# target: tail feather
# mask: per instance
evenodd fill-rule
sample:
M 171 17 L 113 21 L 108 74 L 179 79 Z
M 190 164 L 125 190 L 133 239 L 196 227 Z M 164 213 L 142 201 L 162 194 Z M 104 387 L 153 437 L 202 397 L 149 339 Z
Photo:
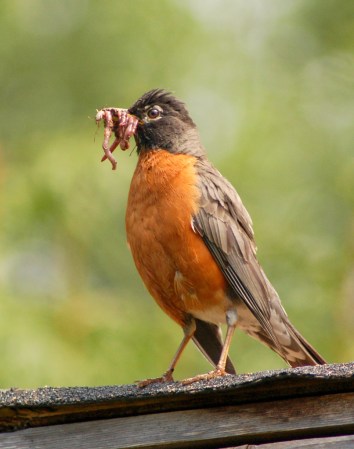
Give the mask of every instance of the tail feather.
M 195 319 L 196 325 L 196 329 L 194 334 L 192 338 L 194 342 L 206 358 L 215 366 L 218 364 L 220 357 L 223 345 L 220 327 L 214 324 L 210 323 L 197 319 Z M 236 374 L 236 371 L 229 357 L 228 356 L 226 366 L 226 372 L 230 374 Z
M 306 355 L 306 359 L 305 359 L 307 363 L 302 363 L 301 364 L 302 360 L 299 361 L 300 363 L 296 361 L 292 363 L 289 361 L 292 367 L 308 365 L 323 365 L 327 363 L 324 358 L 320 355 L 310 343 L 289 323 L 291 327 L 292 332 L 296 337 L 298 341 L 298 346 L 302 348 L 305 355 Z
M 256 332 L 253 332 L 253 336 L 257 338 L 272 349 L 286 361 L 290 366 L 295 367 L 317 365 L 322 365 L 327 363 L 314 348 L 299 332 L 292 324 L 280 302 L 279 297 L 271 285 L 269 288 L 272 294 L 269 301 L 269 322 L 273 331 L 270 336 L 269 332 L 260 325 Z
M 292 367 L 322 365 L 327 363 L 324 359 L 314 348 L 294 327 L 288 320 L 282 322 L 283 331 L 277 342 L 274 342 L 264 330 L 260 328 L 256 332 L 248 333 L 253 337 L 257 339 L 277 353 L 281 357 Z

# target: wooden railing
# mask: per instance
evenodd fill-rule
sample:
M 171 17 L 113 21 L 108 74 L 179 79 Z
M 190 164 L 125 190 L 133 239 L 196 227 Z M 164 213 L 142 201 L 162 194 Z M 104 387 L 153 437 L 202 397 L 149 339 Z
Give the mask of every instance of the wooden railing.
M 36 390 L 9 389 L 0 391 L 0 448 L 13 449 L 60 449 L 175 448 L 215 448 L 228 447 L 269 449 L 294 448 L 354 448 L 354 363 L 350 363 L 264 372 L 247 375 L 231 376 L 184 386 L 178 383 L 162 385 L 153 385 L 140 389 L 134 385 L 104 387 L 40 388 Z

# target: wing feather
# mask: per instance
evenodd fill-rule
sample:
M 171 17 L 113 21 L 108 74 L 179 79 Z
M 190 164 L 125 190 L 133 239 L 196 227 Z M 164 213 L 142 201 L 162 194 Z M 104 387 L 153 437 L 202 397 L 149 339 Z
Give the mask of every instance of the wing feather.
M 197 162 L 196 167 L 201 195 L 200 200 L 200 206 L 192 221 L 192 228 L 199 233 L 225 276 L 236 299 L 243 301 L 259 322 L 261 326 L 257 333 L 251 330 L 250 334 L 269 346 L 292 366 L 322 364 L 326 362 L 317 352 L 299 333 L 291 324 L 276 292 L 263 271 L 256 257 L 256 248 L 251 219 L 240 198 L 231 184 L 205 159 L 201 158 Z
M 275 292 L 265 275 L 256 258 L 256 248 L 251 219 L 235 189 L 207 160 L 202 159 L 198 161 L 196 168 L 200 184 L 201 197 L 199 210 L 193 218 L 193 227 L 200 234 L 219 265 L 236 296 L 243 301 L 255 316 L 276 346 L 281 352 L 281 347 L 271 325 L 270 318 L 271 313 L 270 304 L 270 298 L 280 302 Z

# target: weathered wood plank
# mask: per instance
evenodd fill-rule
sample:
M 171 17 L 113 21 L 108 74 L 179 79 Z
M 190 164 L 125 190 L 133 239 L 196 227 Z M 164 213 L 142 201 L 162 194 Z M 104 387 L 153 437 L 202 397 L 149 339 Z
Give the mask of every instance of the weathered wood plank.
M 27 429 L 0 435 L 0 449 L 60 449 L 64 448 L 79 449 L 105 449 L 130 448 L 151 449 L 163 448 L 167 449 L 198 448 L 214 448 L 227 445 L 256 444 L 289 439 L 354 433 L 354 393 L 331 395 L 257 403 L 241 404 L 236 406 L 220 407 L 135 416 L 105 420 Z
M 234 405 L 260 401 L 333 393 L 354 392 L 354 363 L 348 363 L 273 371 L 235 376 L 229 376 L 186 386 L 176 383 L 161 385 L 151 385 L 143 390 L 134 385 L 100 387 L 40 388 L 36 390 L 24 390 L 18 389 L 0 390 L 0 431 L 29 427 L 128 416 L 166 411 L 186 410 L 216 406 Z
M 264 444 L 259 445 L 249 444 L 240 446 L 236 446 L 225 448 L 223 449 L 296 449 L 300 448 L 305 449 L 354 449 L 354 438 L 353 434 L 348 436 L 329 437 L 323 438 L 314 438 L 302 440 L 295 440 Z

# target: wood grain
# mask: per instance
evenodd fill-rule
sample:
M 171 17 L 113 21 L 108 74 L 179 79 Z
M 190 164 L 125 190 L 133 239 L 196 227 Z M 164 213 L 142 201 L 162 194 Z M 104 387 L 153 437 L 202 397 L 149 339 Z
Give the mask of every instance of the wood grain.
M 302 440 L 285 441 L 281 442 L 257 445 L 250 444 L 239 446 L 235 446 L 223 449 L 296 449 L 300 448 L 305 449 L 354 449 L 354 436 L 350 435 L 348 436 L 329 437 L 321 438 L 314 438 Z
M 341 394 L 244 404 L 233 406 L 152 414 L 112 419 L 21 430 L 13 433 L 0 434 L 0 448 L 5 449 L 60 449 L 64 448 L 79 449 L 103 449 L 132 448 L 149 449 L 164 448 L 168 449 L 197 448 L 215 448 L 226 445 L 259 444 L 275 441 L 354 433 L 354 392 Z M 286 448 L 295 446 L 282 446 Z

